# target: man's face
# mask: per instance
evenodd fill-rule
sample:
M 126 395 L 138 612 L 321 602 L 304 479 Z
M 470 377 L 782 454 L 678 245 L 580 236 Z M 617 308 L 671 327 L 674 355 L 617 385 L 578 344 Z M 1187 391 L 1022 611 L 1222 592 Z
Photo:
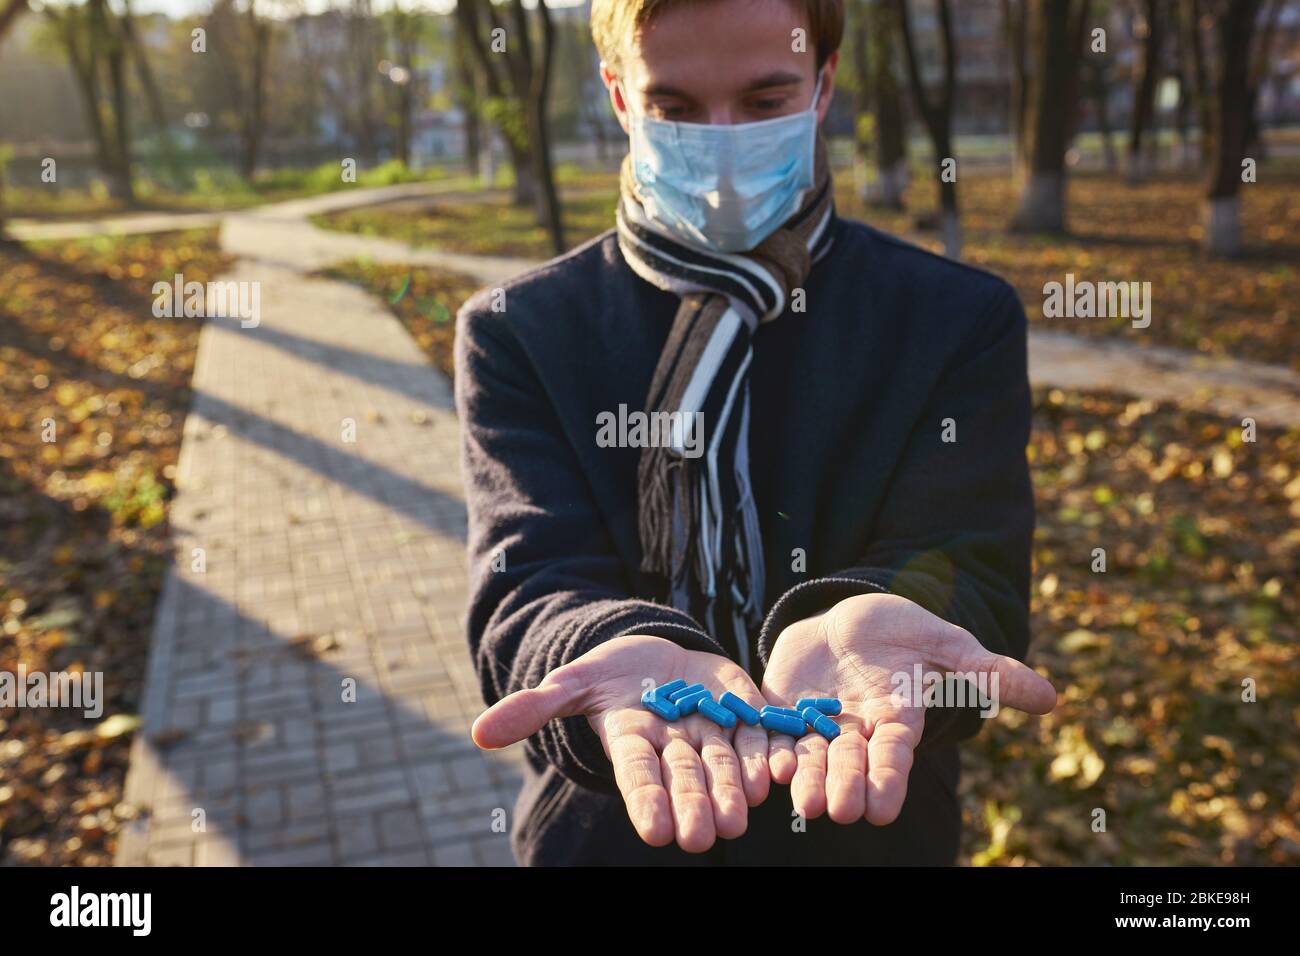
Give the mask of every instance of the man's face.
M 727 125 L 766 120 L 809 109 L 817 78 L 816 57 L 807 20 L 800 9 L 788 0 L 710 0 L 674 7 L 653 17 L 636 35 L 623 42 L 621 76 L 602 66 L 602 75 L 623 129 L 628 130 L 628 109 L 655 119 L 701 124 Z M 817 118 L 820 122 L 829 106 L 838 54 L 831 55 L 824 66 Z M 795 30 L 802 30 L 803 44 L 797 44 Z

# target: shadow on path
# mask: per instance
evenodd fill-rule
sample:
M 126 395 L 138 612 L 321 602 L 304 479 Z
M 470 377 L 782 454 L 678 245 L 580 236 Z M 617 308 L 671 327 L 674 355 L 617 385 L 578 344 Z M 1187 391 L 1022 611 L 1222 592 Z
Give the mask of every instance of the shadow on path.
M 450 862 L 509 863 L 507 836 L 491 829 L 496 809 L 512 814 L 518 774 L 506 761 L 487 759 L 474 749 L 460 709 L 477 705 L 478 685 L 456 659 L 465 657 L 458 638 L 441 633 L 433 620 L 414 621 L 377 634 L 344 626 L 312 644 L 276 630 L 267 620 L 241 611 L 200 576 L 175 567 L 168 576 L 154 629 L 143 724 L 133 743 L 127 800 L 141 811 L 122 836 L 118 859 L 120 864 L 244 865 L 431 864 Z M 221 590 L 240 590 L 239 578 L 218 574 Z M 194 831 L 200 810 L 204 829 Z

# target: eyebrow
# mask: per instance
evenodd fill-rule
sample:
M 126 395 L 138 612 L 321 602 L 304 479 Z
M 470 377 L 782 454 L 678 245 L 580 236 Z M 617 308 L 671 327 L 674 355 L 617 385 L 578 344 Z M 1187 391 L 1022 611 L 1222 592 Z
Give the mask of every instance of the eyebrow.
M 777 70 L 764 75 L 749 82 L 740 92 L 748 93 L 796 84 L 802 81 L 803 77 L 797 73 L 789 71 Z M 652 83 L 641 92 L 646 97 L 660 96 L 687 99 L 691 98 L 689 94 L 679 88 L 663 83 Z

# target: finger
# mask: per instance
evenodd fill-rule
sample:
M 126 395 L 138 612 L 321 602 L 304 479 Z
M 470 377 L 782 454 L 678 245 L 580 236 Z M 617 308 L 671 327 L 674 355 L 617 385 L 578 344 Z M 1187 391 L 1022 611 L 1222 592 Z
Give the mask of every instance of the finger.
M 780 734 L 772 734 L 768 742 L 768 762 L 772 781 L 782 785 L 790 784 L 797 770 L 798 763 L 794 748 L 795 742 L 791 736 Z
M 845 824 L 855 822 L 863 818 L 866 811 L 866 770 L 868 747 L 866 738 L 854 727 L 845 728 L 829 745 L 826 793 L 828 813 L 835 822 Z
M 611 738 L 609 746 L 617 786 L 623 797 L 629 817 L 640 838 L 651 846 L 664 846 L 672 842 L 675 830 L 668 793 L 663 784 L 659 755 L 650 741 L 640 735 L 626 734 Z
M 553 719 L 582 713 L 581 700 L 587 688 L 587 682 L 576 678 L 578 673 L 566 665 L 552 672 L 535 688 L 520 690 L 505 697 L 490 707 L 476 719 L 471 730 L 471 735 L 476 745 L 483 749 L 498 749 L 526 739 L 540 730 Z
M 907 780 L 912 765 L 914 748 L 919 739 L 919 730 L 905 724 L 892 721 L 878 722 L 868 743 L 868 756 L 866 820 L 875 825 L 884 825 L 894 821 L 901 810 L 907 791 Z
M 706 738 L 700 751 L 705 773 L 707 787 L 712 801 L 715 829 L 718 836 L 727 839 L 737 838 L 746 831 L 748 808 L 742 782 L 740 762 L 730 742 L 718 733 L 713 733 Z
M 1057 697 L 1054 686 L 1031 667 L 1013 658 L 999 655 L 990 655 L 992 663 L 979 668 L 990 673 L 990 679 L 996 675 L 996 684 L 990 684 L 991 696 L 996 703 L 1032 714 L 1048 714 L 1055 708 Z
M 698 752 L 684 738 L 673 738 L 665 747 L 661 761 L 664 782 L 668 790 L 677 843 L 687 852 L 702 852 L 710 848 L 716 839 L 713 808 L 707 789 L 704 772 Z
M 954 628 L 963 636 L 958 643 L 961 648 L 956 669 L 965 673 L 988 674 L 987 692 L 993 703 L 998 707 L 1005 706 L 1033 714 L 1048 714 L 1055 708 L 1056 692 L 1052 684 L 1029 666 L 1013 658 L 987 651 L 967 630 Z
M 742 785 L 748 806 L 757 806 L 767 799 L 770 791 L 771 774 L 769 768 L 769 742 L 767 732 L 760 727 L 753 727 L 741 724 L 736 730 L 733 745 L 741 766 Z
M 740 760 L 744 791 L 749 806 L 757 806 L 767 799 L 770 791 L 771 776 L 769 764 L 769 742 L 767 730 L 759 726 L 750 726 L 738 721 L 732 744 L 735 751 Z M 738 669 L 732 669 L 722 680 L 727 690 L 743 699 L 757 711 L 767 704 L 748 676 Z
M 791 783 L 791 795 L 794 808 L 805 818 L 812 819 L 819 817 L 826 811 L 826 778 L 828 742 L 818 734 L 808 734 L 796 741 L 794 748 L 798 763 L 798 768 Z

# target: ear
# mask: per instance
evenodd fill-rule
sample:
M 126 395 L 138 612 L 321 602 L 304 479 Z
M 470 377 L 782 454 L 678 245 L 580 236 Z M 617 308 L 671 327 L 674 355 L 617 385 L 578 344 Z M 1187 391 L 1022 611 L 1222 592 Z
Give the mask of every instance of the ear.
M 611 106 L 624 132 L 629 133 L 628 109 L 624 96 L 623 84 L 603 59 L 600 64 L 600 76 L 609 94 Z
M 827 113 L 834 94 L 834 80 L 839 58 L 839 50 L 829 56 L 821 71 L 821 87 L 819 100 L 816 106 L 817 112 L 817 119 L 819 124 L 823 121 Z

